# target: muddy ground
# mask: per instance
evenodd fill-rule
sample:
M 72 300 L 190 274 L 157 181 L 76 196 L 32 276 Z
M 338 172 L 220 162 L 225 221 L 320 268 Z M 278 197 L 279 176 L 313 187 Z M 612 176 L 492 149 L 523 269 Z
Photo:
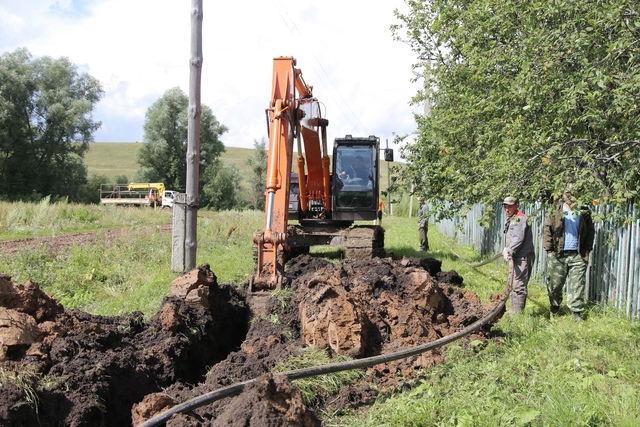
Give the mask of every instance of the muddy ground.
M 286 275 L 290 281 L 290 298 L 268 298 L 263 314 L 251 312 L 252 300 L 245 291 L 216 281 L 215 266 L 203 265 L 176 278 L 158 313 L 147 321 L 140 312 L 116 317 L 97 316 L 75 310 L 66 310 L 53 298 L 42 292 L 37 282 L 17 283 L 4 274 L 0 278 L 0 426 L 136 426 L 161 412 L 204 393 L 249 380 L 241 394 L 211 403 L 184 414 L 176 414 L 167 421 L 166 426 L 322 426 L 317 409 L 305 406 L 299 388 L 284 376 L 269 374 L 275 366 L 295 356 L 302 356 L 309 345 L 322 349 L 329 357 L 346 356 L 356 359 L 388 353 L 427 343 L 451 334 L 480 319 L 495 303 L 483 306 L 475 294 L 464 289 L 463 278 L 453 271 L 442 273 L 440 260 L 432 259 L 383 257 L 365 261 L 346 261 L 336 264 L 305 254 L 289 262 Z M 412 357 L 367 368 L 359 379 L 343 386 L 337 394 L 323 399 L 315 405 L 337 412 L 365 407 L 378 397 L 410 386 L 423 370 L 441 361 L 442 348 Z M 489 326 L 462 340 L 486 340 L 489 336 Z

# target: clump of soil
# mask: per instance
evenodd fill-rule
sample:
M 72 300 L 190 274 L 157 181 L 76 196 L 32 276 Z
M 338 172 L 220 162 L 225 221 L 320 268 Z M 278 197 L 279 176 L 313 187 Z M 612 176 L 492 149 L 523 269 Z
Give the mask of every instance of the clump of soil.
M 209 266 L 203 266 L 177 279 L 178 284 L 188 283 L 188 287 L 177 288 L 164 300 L 161 310 L 147 322 L 139 312 L 115 317 L 97 316 L 74 310 L 65 311 L 55 299 L 43 293 L 35 283 L 17 284 L 5 276 L 0 279 L 0 342 L 1 354 L 0 425 L 41 426 L 103 426 L 131 425 L 131 406 L 146 396 L 178 381 L 195 382 L 201 380 L 208 367 L 225 358 L 230 351 L 238 347 L 247 329 L 248 311 L 242 297 L 232 287 L 219 287 Z M 197 304 L 184 296 L 201 296 Z
M 157 314 L 147 321 L 140 312 L 116 317 L 97 316 L 74 310 L 66 310 L 34 283 L 19 284 L 2 275 L 0 281 L 0 425 L 43 426 L 135 426 L 177 404 L 213 390 L 250 380 L 240 395 L 213 402 L 185 414 L 176 414 L 167 421 L 166 426 L 321 426 L 319 419 L 303 402 L 299 389 L 285 377 L 271 374 L 273 367 L 313 346 L 325 350 L 329 356 L 346 355 L 355 358 L 384 354 L 426 343 L 455 332 L 481 318 L 491 307 L 483 307 L 476 295 L 460 287 L 463 279 L 455 272 L 440 272 L 441 262 L 434 259 L 404 258 L 379 258 L 335 264 L 305 254 L 292 260 L 286 267 L 292 293 L 288 301 L 268 298 L 265 316 L 250 311 L 254 297 L 230 285 L 219 285 L 208 264 L 177 277 Z M 368 368 L 365 378 L 345 387 L 326 404 L 337 410 L 368 404 L 376 395 L 402 387 L 397 378 L 414 378 L 417 371 L 441 361 L 441 350 L 434 350 L 417 356 Z M 487 339 L 488 326 L 469 339 Z

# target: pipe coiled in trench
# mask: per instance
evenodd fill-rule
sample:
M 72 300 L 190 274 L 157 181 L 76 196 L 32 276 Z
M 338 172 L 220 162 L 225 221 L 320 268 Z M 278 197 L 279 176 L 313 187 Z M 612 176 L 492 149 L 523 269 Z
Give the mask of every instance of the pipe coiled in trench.
M 391 353 L 360 359 L 288 371 L 278 374 L 286 377 L 291 380 L 305 378 L 348 370 L 364 368 L 413 356 L 438 348 L 464 337 L 476 331 L 497 317 L 504 309 L 509 293 L 510 283 L 508 282 L 503 297 L 487 315 L 461 330 L 455 333 L 425 344 Z M 255 382 L 258 378 L 249 380 L 211 391 L 183 402 L 151 418 L 136 427 L 155 427 L 167 421 L 175 414 L 188 412 L 197 408 L 221 399 L 241 394 L 245 386 Z

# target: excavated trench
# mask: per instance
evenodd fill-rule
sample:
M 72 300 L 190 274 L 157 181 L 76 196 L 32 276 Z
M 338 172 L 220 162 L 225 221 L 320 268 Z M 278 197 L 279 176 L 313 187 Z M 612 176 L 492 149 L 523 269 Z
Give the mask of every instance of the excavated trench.
M 266 315 L 253 315 L 246 293 L 230 285 L 218 285 L 215 274 L 207 264 L 176 278 L 158 313 L 146 321 L 140 312 L 116 317 L 97 316 L 64 308 L 32 282 L 20 284 L 0 276 L 0 425 L 41 426 L 135 426 L 171 407 L 206 392 L 256 378 L 239 396 L 227 398 L 169 418 L 166 426 L 213 426 L 234 425 L 257 426 L 317 426 L 322 425 L 312 408 L 306 406 L 296 385 L 284 377 L 269 374 L 276 365 L 302 353 L 310 345 L 325 350 L 328 356 L 344 355 L 359 359 L 424 344 L 454 333 L 478 320 L 492 308 L 498 295 L 484 307 L 475 294 L 462 288 L 463 280 L 456 272 L 442 272 L 439 260 L 414 258 L 376 258 L 364 261 L 346 261 L 336 264 L 306 254 L 289 261 L 286 272 L 292 289 L 266 301 Z M 415 356 L 370 367 L 359 380 L 343 387 L 337 394 L 321 404 L 336 411 L 368 405 L 377 396 L 404 387 L 424 369 L 441 361 L 441 348 Z M 490 324 L 466 339 L 487 340 Z

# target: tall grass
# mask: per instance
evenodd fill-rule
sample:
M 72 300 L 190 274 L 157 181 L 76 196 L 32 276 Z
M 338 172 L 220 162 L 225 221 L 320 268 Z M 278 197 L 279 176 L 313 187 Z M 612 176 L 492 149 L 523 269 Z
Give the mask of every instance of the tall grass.
M 29 237 L 44 237 L 77 232 L 163 224 L 171 223 L 171 215 L 169 211 L 155 210 L 144 208 L 124 208 L 112 206 L 86 205 L 64 202 L 51 203 L 50 198 L 46 197 L 37 203 L 23 202 L 15 202 L 11 203 L 0 201 L 0 240 Z
M 209 263 L 217 277 L 219 283 L 234 283 L 240 286 L 246 285 L 255 268 L 253 257 L 253 233 L 264 227 L 264 213 L 252 211 L 231 211 L 215 212 L 206 210 L 199 213 L 198 234 L 197 264 Z
M 546 291 L 540 283 L 529 283 L 529 297 L 524 315 L 503 317 L 492 329 L 493 339 L 472 351 L 455 343 L 447 346 L 444 363 L 424 371 L 419 378 L 405 378 L 412 390 L 383 398 L 367 410 L 339 415 L 324 413 L 324 426 L 633 426 L 640 424 L 640 326 L 610 307 L 590 306 L 585 321 L 576 324 L 569 316 L 549 317 Z M 0 204 L 0 239 L 22 236 L 45 236 L 72 231 L 99 230 L 97 241 L 59 252 L 47 243 L 11 254 L 0 254 L 0 273 L 10 274 L 17 282 L 35 281 L 69 308 L 77 308 L 97 314 L 111 315 L 140 310 L 147 316 L 155 314 L 172 281 L 178 274 L 170 271 L 171 235 L 154 226 L 170 222 L 170 213 L 150 210 L 64 204 Z M 254 269 L 252 257 L 252 233 L 263 227 L 263 214 L 259 212 L 213 212 L 199 211 L 197 264 L 209 263 L 219 282 L 244 286 Z M 384 216 L 385 248 L 396 256 L 428 256 L 441 260 L 443 271 L 456 270 L 464 279 L 463 286 L 477 293 L 483 301 L 504 288 L 507 266 L 500 260 L 477 268 L 469 267 L 483 258 L 469 248 L 460 247 L 437 233 L 434 226 L 429 231 L 431 252 L 418 252 L 417 219 Z M 327 392 L 326 380 L 301 384 L 306 396 Z M 129 231 L 114 241 L 107 239 L 103 229 L 124 227 Z M 450 248 L 463 257 L 463 262 Z

